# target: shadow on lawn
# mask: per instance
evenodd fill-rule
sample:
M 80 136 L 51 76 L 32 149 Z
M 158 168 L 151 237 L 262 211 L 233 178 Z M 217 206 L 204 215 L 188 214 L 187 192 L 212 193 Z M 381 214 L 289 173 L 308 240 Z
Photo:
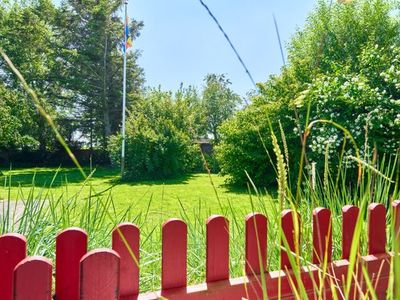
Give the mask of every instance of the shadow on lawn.
M 184 174 L 178 176 L 174 178 L 163 179 L 151 180 L 135 180 L 121 179 L 120 177 L 116 177 L 109 182 L 113 184 L 115 185 L 118 184 L 124 184 L 132 186 L 139 185 L 173 185 L 184 184 L 188 184 L 190 180 L 197 176 L 195 175 L 197 174 Z
M 0 183 L 4 186 L 10 186 L 9 180 L 11 175 L 11 187 L 30 187 L 33 185 L 37 187 L 53 187 L 55 188 L 69 184 L 83 184 L 85 179 L 77 168 L 60 168 L 57 172 L 57 168 L 23 168 L 25 169 L 2 170 L 2 175 L 0 172 Z M 109 168 L 101 167 L 96 169 L 92 176 L 93 180 L 100 180 L 106 184 L 115 185 L 124 184 L 133 186 L 138 185 L 167 185 L 188 184 L 190 179 L 196 176 L 195 174 L 182 175 L 178 177 L 169 179 L 129 181 L 130 180 L 121 180 L 118 168 Z M 84 168 L 86 174 L 89 175 L 91 171 L 87 168 Z
M 25 187 L 34 185 L 38 187 L 59 187 L 68 184 L 76 184 L 83 183 L 85 179 L 77 168 L 60 168 L 59 170 L 56 168 L 23 168 L 25 169 L 2 170 L 2 176 L 0 176 L 0 180 L 3 185 L 9 186 L 9 180 L 11 177 L 11 186 L 18 186 Z M 107 168 L 98 168 L 93 175 L 93 178 L 97 179 L 112 180 L 118 176 L 118 170 Z M 86 174 L 89 175 L 91 170 L 84 168 Z

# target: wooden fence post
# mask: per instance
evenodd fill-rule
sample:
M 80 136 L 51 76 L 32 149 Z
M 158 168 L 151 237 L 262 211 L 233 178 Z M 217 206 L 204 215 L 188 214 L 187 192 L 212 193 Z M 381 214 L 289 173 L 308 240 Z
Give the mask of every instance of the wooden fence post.
M 162 229 L 162 275 L 161 280 L 162 290 L 183 287 L 187 286 L 187 227 L 186 223 L 178 219 L 170 219 L 163 224 Z
M 13 300 L 13 283 L 14 269 L 18 263 L 22 261 L 26 256 L 27 247 L 26 244 L 26 238 L 19 234 L 7 234 L 0 236 L 0 298 L 3 300 Z
M 325 259 L 329 262 L 331 262 L 332 254 L 332 228 L 331 213 L 328 209 L 319 207 L 313 210 L 313 264 L 322 264 Z
M 281 215 L 281 221 L 282 233 L 285 237 L 289 249 L 286 249 L 282 236 L 281 246 L 283 247 L 281 250 L 281 269 L 283 270 L 288 269 L 292 269 L 292 266 L 290 262 L 287 250 L 289 250 L 297 255 L 300 255 L 300 216 L 291 210 L 289 209 L 283 211 Z M 293 256 L 295 261 L 296 261 L 296 257 Z M 296 227 L 298 231 L 296 234 Z M 298 251 L 298 253 L 295 252 Z
M 359 208 L 355 206 L 351 205 L 345 205 L 342 210 L 342 259 L 349 259 L 353 240 L 354 233 L 358 218 L 359 212 Z
M 131 223 L 124 223 L 117 226 L 112 233 L 112 249 L 118 253 L 120 257 L 120 295 L 121 297 L 129 295 L 130 296 L 139 294 L 139 245 L 140 237 L 139 228 L 135 225 Z
M 80 300 L 119 300 L 120 257 L 115 251 L 108 249 L 97 249 L 91 251 L 84 256 L 82 258 L 80 262 Z
M 34 256 L 33 257 L 28 257 L 23 260 L 15 267 L 14 274 L 14 300 L 52 300 L 52 264 L 47 258 Z
M 70 228 L 63 231 L 57 235 L 56 240 L 56 282 L 55 280 L 56 287 L 56 291 L 55 295 L 57 300 L 79 300 L 79 281 L 80 261 L 87 251 L 87 236 L 86 232 L 78 228 Z
M 224 216 L 212 216 L 207 220 L 206 227 L 206 282 L 210 282 L 228 279 L 229 277 L 229 222 Z
M 246 217 L 246 259 L 245 270 L 247 275 L 257 275 L 263 272 L 267 272 L 267 225 L 268 221 L 266 217 L 262 214 L 258 213 L 254 213 L 250 214 Z
M 377 254 L 386 252 L 386 210 L 384 205 L 375 203 L 373 203 L 368 206 L 368 250 L 369 254 Z

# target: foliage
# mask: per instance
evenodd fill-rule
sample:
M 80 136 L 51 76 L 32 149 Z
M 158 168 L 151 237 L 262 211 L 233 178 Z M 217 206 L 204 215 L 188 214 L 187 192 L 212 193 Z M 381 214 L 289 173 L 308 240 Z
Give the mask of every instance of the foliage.
M 122 58 L 121 43 L 123 39 L 123 21 L 119 15 L 120 1 L 63 1 L 60 6 L 56 6 L 49 0 L 35 0 L 31 1 L 0 1 L 0 45 L 42 101 L 42 105 L 59 126 L 62 133 L 72 146 L 82 146 L 75 140 L 81 140 L 92 146 L 106 146 L 107 138 L 119 130 L 122 113 Z M 41 150 L 55 150 L 61 146 L 54 139 L 49 126 L 43 118 L 31 107 L 32 113 L 27 118 L 31 119 L 32 129 L 26 133 L 29 139 L 37 141 Z M 143 72 L 136 63 L 139 52 L 129 50 L 127 61 L 127 79 L 128 103 L 135 99 L 142 88 L 143 80 Z M 3 60 L 0 60 L 0 79 L 4 84 L 3 88 L 10 91 L 6 94 L 21 99 L 23 94 L 20 84 Z M 142 22 L 133 21 L 130 23 L 131 37 L 136 38 L 143 26 Z M 16 114 L 12 117 L 20 117 Z
M 55 37 L 51 25 L 54 15 L 54 8 L 50 1 L 33 1 L 28 4 L 17 1 L 0 3 L 0 45 L 31 85 L 38 93 L 41 99 L 45 96 L 48 102 L 42 104 L 56 117 L 53 104 L 57 101 L 55 97 L 59 92 L 58 82 L 53 76 L 52 71 L 55 63 L 54 42 Z M 13 131 L 15 142 L 0 141 L 7 149 L 20 148 L 23 144 L 17 135 L 22 134 L 29 147 L 39 144 L 41 149 L 54 147 L 54 140 L 51 136 L 51 132 L 45 121 L 37 114 L 33 104 L 25 95 L 19 82 L 3 60 L 0 60 L 0 79 L 2 83 L 1 87 L 3 100 L 15 107 L 8 112 L 12 115 L 7 118 L 12 118 L 15 123 Z M 21 127 L 21 122 L 27 125 Z
M 78 120 L 76 129 L 81 132 L 85 138 L 89 140 L 90 145 L 100 145 L 106 147 L 108 137 L 119 131 L 122 115 L 122 60 L 123 21 L 119 15 L 119 9 L 122 2 L 117 0 L 110 1 L 106 0 L 98 1 L 81 1 L 69 0 L 64 2 L 58 12 L 55 24 L 60 37 L 58 52 L 59 67 L 56 72 L 62 78 L 64 89 L 62 97 L 66 99 L 64 109 L 72 117 Z M 139 51 L 127 51 L 127 99 L 128 105 L 136 98 L 142 87 L 143 81 L 143 70 L 137 65 L 136 61 L 139 55 Z M 130 34 L 134 39 L 138 36 L 143 23 L 134 20 L 129 24 Z
M 192 89 L 179 92 L 175 97 L 169 92 L 163 92 L 159 90 L 149 90 L 144 97 L 138 101 L 131 107 L 129 116 L 127 120 L 126 137 L 126 178 L 137 180 L 142 179 L 162 179 L 181 175 L 195 169 L 199 164 L 200 153 L 198 146 L 194 144 L 194 134 L 197 130 L 194 116 L 197 99 Z M 110 150 L 113 162 L 118 162 L 121 141 L 119 136 L 115 136 L 110 141 Z
M 274 156 L 272 141 L 270 137 L 271 132 L 269 124 L 270 122 L 274 131 L 279 131 L 279 120 L 283 123 L 285 127 L 295 127 L 295 122 L 290 116 L 290 108 L 278 102 L 260 105 L 250 105 L 244 110 L 238 112 L 235 117 L 223 124 L 220 130 L 222 141 L 216 148 L 216 155 L 223 175 L 230 175 L 229 182 L 235 184 L 242 184 L 248 181 L 247 173 L 255 184 L 259 186 L 268 185 L 276 182 L 276 176 L 271 163 Z M 292 149 L 299 148 L 300 140 L 298 136 L 292 132 L 285 133 L 286 142 Z M 298 151 L 292 151 L 291 163 L 298 161 L 299 155 Z M 278 135 L 279 141 L 282 141 L 282 137 Z M 294 172 L 294 168 L 290 171 Z
M 219 136 L 218 129 L 222 123 L 233 115 L 241 101 L 240 97 L 232 91 L 229 87 L 231 83 L 224 75 L 209 74 L 205 78 L 205 84 L 202 101 L 203 111 L 205 118 L 205 125 L 207 132 L 213 135 L 215 143 L 219 143 Z
M 258 84 L 259 90 L 253 98 L 253 104 L 245 109 L 232 120 L 223 125 L 221 131 L 221 145 L 218 149 L 218 157 L 223 173 L 231 175 L 231 181 L 244 184 L 247 180 L 244 170 L 248 171 L 250 176 L 257 184 L 264 185 L 271 183 L 269 171 L 272 167 L 268 159 L 261 158 L 267 151 L 272 154 L 271 136 L 263 137 L 266 122 L 270 119 L 274 130 L 279 131 L 278 120 L 282 125 L 282 130 L 286 136 L 286 146 L 281 137 L 281 145 L 287 148 L 288 157 L 293 157 L 288 165 L 292 175 L 298 168 L 298 144 L 304 135 L 300 128 L 305 128 L 310 121 L 321 119 L 331 120 L 347 128 L 354 137 L 364 157 L 370 155 L 375 144 L 380 154 L 393 154 L 400 146 L 399 108 L 400 102 L 400 71 L 399 58 L 400 44 L 400 21 L 398 16 L 393 14 L 392 2 L 384 0 L 358 0 L 346 4 L 320 0 L 307 20 L 305 27 L 297 32 L 289 44 L 289 62 L 280 75 L 271 76 L 266 83 Z M 351 154 L 352 146 L 344 144 L 343 135 L 336 129 L 327 125 L 319 126 L 311 131 L 311 136 L 307 141 L 306 163 L 317 162 L 318 169 L 323 169 L 326 150 L 330 155 L 328 159 L 337 163 L 343 146 L 346 154 Z M 257 142 L 261 144 L 260 133 L 266 149 L 262 146 L 256 146 Z
M 37 149 L 39 142 L 30 135 L 36 125 L 30 114 L 34 113 L 31 106 L 27 103 L 23 94 L 19 93 L 12 93 L 2 84 L 0 84 L 0 149 L 14 150 L 21 149 Z

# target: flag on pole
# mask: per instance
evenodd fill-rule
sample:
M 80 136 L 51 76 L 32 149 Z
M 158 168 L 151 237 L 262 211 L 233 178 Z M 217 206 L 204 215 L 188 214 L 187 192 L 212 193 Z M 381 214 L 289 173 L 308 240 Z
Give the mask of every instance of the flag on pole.
M 125 40 L 124 51 L 125 51 L 132 47 L 132 40 L 129 33 L 129 20 L 128 16 L 126 16 L 125 21 Z

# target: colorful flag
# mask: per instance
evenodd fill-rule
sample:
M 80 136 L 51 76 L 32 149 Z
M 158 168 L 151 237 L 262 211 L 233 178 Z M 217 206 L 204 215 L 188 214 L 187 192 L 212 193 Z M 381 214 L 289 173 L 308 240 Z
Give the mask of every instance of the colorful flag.
M 125 38 L 126 44 L 125 42 L 124 49 L 125 51 L 130 48 L 132 47 L 132 40 L 129 33 L 129 20 L 127 16 L 126 15 L 125 24 Z

